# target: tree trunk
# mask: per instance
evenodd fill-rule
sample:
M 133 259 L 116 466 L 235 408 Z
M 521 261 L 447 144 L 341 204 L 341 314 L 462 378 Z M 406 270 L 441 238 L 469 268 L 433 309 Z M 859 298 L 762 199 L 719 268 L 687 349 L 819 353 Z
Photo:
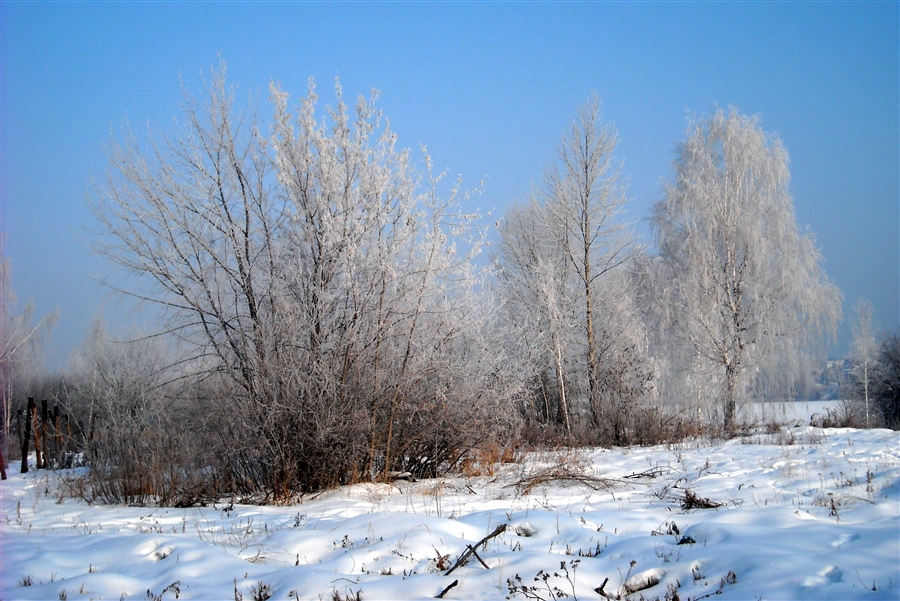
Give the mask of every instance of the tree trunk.
M 23 447 L 24 437 L 24 432 L 23 411 L 20 409 L 16 411 L 16 421 L 19 447 L 21 451 Z M 24 453 L 22 456 L 23 458 L 28 453 Z M 27 470 L 27 464 L 26 467 Z
M 567 435 L 571 436 L 571 430 L 569 412 L 567 400 L 562 359 L 562 352 L 558 338 L 554 333 L 553 337 L 555 365 L 558 397 L 558 416 L 559 420 L 565 427 Z
M 865 421 L 866 429 L 870 427 L 869 395 L 869 380 L 868 357 L 865 357 L 864 362 L 864 375 L 863 379 L 864 385 L 865 409 Z
M 600 426 L 600 415 L 597 397 L 596 356 L 593 320 L 593 304 L 591 284 L 592 276 L 590 258 L 590 245 L 589 230 L 586 210 L 583 219 L 584 249 L 584 271 L 583 275 L 585 288 L 585 300 L 587 337 L 589 398 L 593 421 L 595 426 Z
M 41 437 L 43 456 L 43 469 L 49 469 L 50 465 L 50 458 L 48 438 L 48 430 L 47 426 L 48 422 L 48 410 L 47 401 L 45 398 L 41 403 Z
M 733 434 L 735 430 L 736 396 L 737 392 L 738 371 L 736 367 L 733 363 L 727 363 L 726 368 L 725 397 L 724 402 L 724 427 L 727 433 Z
M 32 398 L 30 400 L 29 407 L 30 417 L 32 424 L 32 428 L 34 440 L 34 445 L 36 453 L 36 469 L 43 469 L 44 461 L 42 451 L 42 444 L 40 429 L 40 424 L 37 412 L 37 407 Z

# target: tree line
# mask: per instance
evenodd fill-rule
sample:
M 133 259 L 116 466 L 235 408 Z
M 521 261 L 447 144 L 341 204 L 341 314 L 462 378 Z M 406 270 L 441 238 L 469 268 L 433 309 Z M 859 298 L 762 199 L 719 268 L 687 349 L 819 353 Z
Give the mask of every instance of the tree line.
M 672 178 L 651 216 L 657 252 L 641 248 L 624 216 L 628 200 L 615 152 L 619 134 L 603 118 L 596 95 L 578 109 L 542 179 L 501 219 L 489 261 L 482 260 L 489 234 L 479 214 L 468 209 L 472 191 L 432 170 L 431 159 L 397 147 L 397 137 L 377 106 L 377 92 L 348 106 L 336 81 L 334 103 L 321 110 L 314 82 L 297 104 L 277 84 L 270 87 L 271 118 L 237 107 L 222 66 L 207 81 L 200 100 L 185 92 L 182 122 L 174 135 L 153 131 L 143 140 L 126 129 L 108 148 L 109 170 L 94 186 L 90 207 L 100 227 L 94 248 L 134 277 L 126 292 L 159 308 L 161 328 L 126 343 L 113 341 L 101 322 L 52 390 L 71 412 L 92 425 L 83 456 L 95 475 L 81 493 L 121 502 L 191 503 L 224 492 L 274 500 L 347 482 L 432 476 L 452 468 L 482 444 L 551 437 L 566 444 L 635 444 L 689 435 L 705 428 L 733 435 L 742 425 L 741 408 L 747 401 L 794 398 L 808 387 L 840 319 L 841 293 L 826 277 L 813 237 L 797 228 L 789 186 L 788 157 L 780 141 L 734 108 L 694 119 L 676 153 Z

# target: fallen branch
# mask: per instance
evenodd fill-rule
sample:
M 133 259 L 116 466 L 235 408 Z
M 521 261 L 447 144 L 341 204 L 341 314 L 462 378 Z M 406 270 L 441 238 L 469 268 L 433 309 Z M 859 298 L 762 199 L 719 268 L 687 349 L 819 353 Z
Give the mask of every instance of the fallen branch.
M 672 472 L 672 468 L 658 466 L 639 473 L 636 472 L 622 477 L 626 479 L 649 478 L 651 479 L 659 476 L 668 474 Z
M 467 546 L 467 550 L 458 558 L 456 562 L 444 575 L 449 575 L 458 567 L 466 563 L 471 555 L 475 554 L 484 567 L 489 569 L 489 567 L 478 557 L 476 552 L 477 548 L 484 545 L 488 541 L 504 532 L 507 528 L 507 524 L 501 524 L 492 532 L 486 536 L 473 546 L 469 545 Z
M 602 596 L 608 598 L 612 598 L 610 595 L 603 591 L 610 578 L 606 577 L 603 582 L 600 586 L 594 589 L 596 593 L 597 593 Z
M 593 490 L 606 490 L 612 488 L 617 482 L 612 479 L 599 477 L 576 473 L 572 471 L 553 467 L 545 470 L 541 470 L 535 473 L 520 479 L 510 486 L 515 486 L 521 494 L 527 494 L 533 490 L 536 486 L 552 482 L 568 482 L 583 485 Z
M 436 597 L 437 598 L 443 598 L 444 596 L 449 590 L 458 585 L 459 581 L 458 580 L 454 580 L 454 581 L 442 590 Z
M 478 554 L 473 547 L 469 546 L 468 545 L 468 549 L 470 549 L 472 553 L 475 557 L 482 565 L 485 569 L 490 569 L 490 568 L 483 560 Z

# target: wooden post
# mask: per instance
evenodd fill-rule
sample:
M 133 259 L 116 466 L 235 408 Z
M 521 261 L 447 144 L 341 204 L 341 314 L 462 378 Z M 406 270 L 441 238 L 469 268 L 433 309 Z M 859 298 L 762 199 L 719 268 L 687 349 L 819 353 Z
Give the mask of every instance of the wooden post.
M 21 473 L 28 473 L 28 461 L 27 463 L 28 454 L 29 440 L 31 436 L 32 422 L 32 418 L 34 411 L 34 401 L 33 397 L 28 397 L 28 402 L 24 419 L 24 438 L 22 439 L 21 458 Z

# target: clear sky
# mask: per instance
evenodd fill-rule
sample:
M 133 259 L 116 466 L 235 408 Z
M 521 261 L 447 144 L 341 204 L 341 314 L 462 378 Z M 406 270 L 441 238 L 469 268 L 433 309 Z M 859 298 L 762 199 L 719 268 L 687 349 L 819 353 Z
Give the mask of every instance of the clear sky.
M 126 117 L 139 135 L 151 123 L 168 130 L 179 110 L 181 80 L 193 92 L 221 55 L 241 95 L 255 94 L 266 104 L 268 83 L 276 79 L 296 99 L 305 93 L 307 78 L 315 77 L 323 104 L 332 101 L 332 79 L 339 75 L 348 99 L 377 87 L 382 93 L 380 104 L 403 146 L 417 149 L 425 143 L 438 166 L 474 185 L 486 179 L 477 206 L 500 213 L 539 179 L 574 111 L 595 90 L 602 98 L 605 118 L 618 128 L 621 140 L 618 153 L 630 182 L 631 217 L 646 218 L 670 174 L 674 148 L 684 135 L 687 116 L 730 105 L 760 116 L 763 129 L 779 134 L 791 157 L 792 187 L 798 222 L 816 234 L 828 274 L 845 294 L 845 318 L 861 295 L 873 302 L 882 329 L 900 327 L 900 124 L 900 20 L 897 2 L 673 3 L 586 2 L 570 3 L 12 2 L 0 2 L 2 141 L 0 145 L 0 224 L 13 267 L 13 286 L 21 303 L 32 299 L 39 314 L 59 309 L 60 318 L 47 353 L 51 367 L 60 367 L 85 336 L 95 315 L 102 310 L 115 323 L 138 319 L 97 283 L 110 269 L 104 259 L 91 255 L 84 243 L 91 221 L 85 206 L 90 177 L 106 171 L 103 147 Z M 835 354 L 846 351 L 849 330 L 846 319 Z

